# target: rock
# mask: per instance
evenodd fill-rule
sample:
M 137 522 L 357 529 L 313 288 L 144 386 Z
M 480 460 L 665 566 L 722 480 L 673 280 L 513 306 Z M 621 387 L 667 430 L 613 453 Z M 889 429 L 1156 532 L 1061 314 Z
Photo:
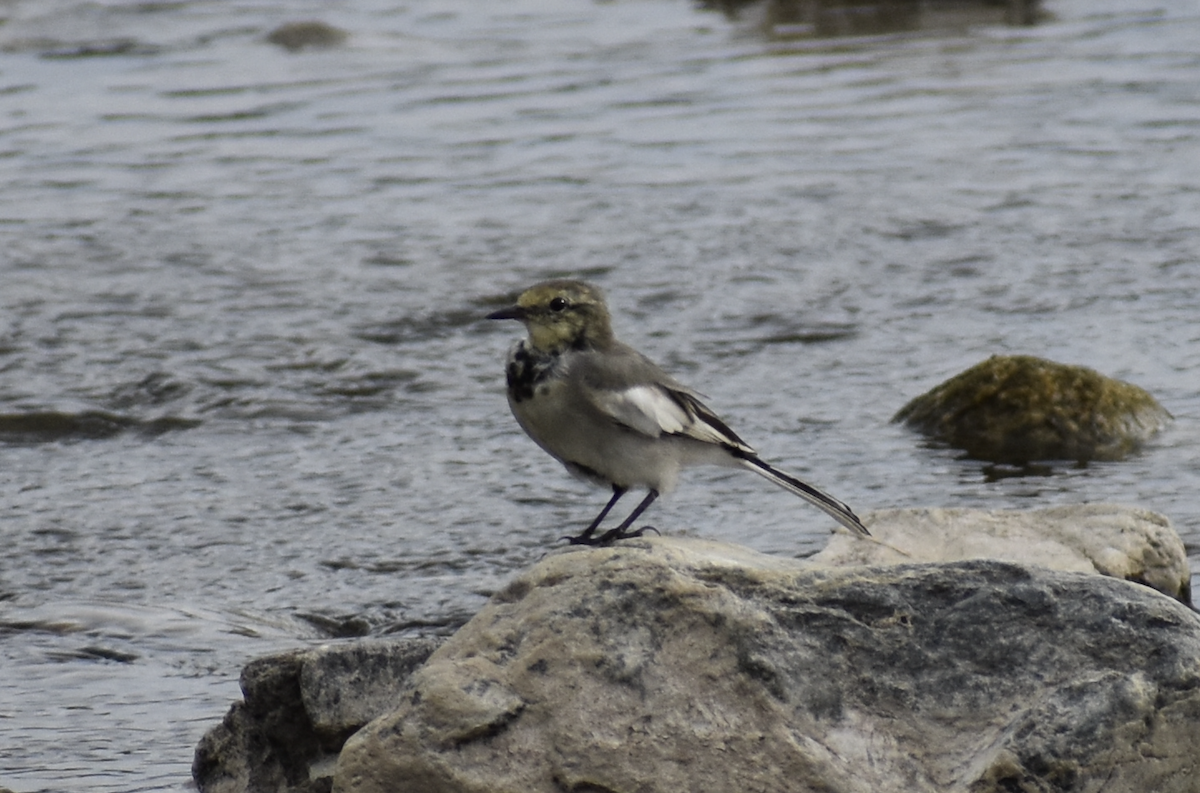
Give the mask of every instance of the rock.
M 196 751 L 191 773 L 202 793 L 316 793 L 330 790 L 333 761 L 348 736 L 374 718 L 392 709 L 409 674 L 431 654 L 439 642 L 431 639 L 364 640 L 290 652 L 254 660 L 245 667 L 240 680 L 244 701 L 233 705 L 223 721 L 203 737 Z
M 868 541 L 842 534 L 834 534 L 825 548 L 809 560 L 828 565 L 887 565 L 975 559 L 995 559 L 1042 566 L 1058 570 L 1096 573 L 1145 584 L 1191 606 L 1190 573 L 1185 546 L 1166 516 L 1136 507 L 1107 504 L 1060 505 L 1031 511 L 922 508 L 879 510 L 864 517 L 873 539 Z
M 1138 448 L 1165 426 L 1172 417 L 1148 392 L 1134 385 L 1112 379 L 1085 367 L 1064 365 L 1030 356 L 993 356 L 907 403 L 892 419 L 949 445 L 966 451 L 971 457 L 992 462 L 1023 464 L 1040 460 L 1120 460 Z
M 296 52 L 308 49 L 326 49 L 340 45 L 349 37 L 345 31 L 319 21 L 304 21 L 283 24 L 267 35 L 266 40 L 270 43 L 280 46 L 291 52 Z
M 873 35 L 921 29 L 961 28 L 967 25 L 1032 25 L 1044 18 L 1040 0 L 962 0 L 950 3 L 926 3 L 919 0 L 699 0 L 697 5 L 705 9 L 721 11 L 732 20 L 744 18 L 746 9 L 757 6 L 759 12 L 752 17 L 761 29 L 775 37 L 794 39 L 798 38 Z
M 513 581 L 413 674 L 399 706 L 349 738 L 338 760 L 333 789 L 345 793 L 472 793 L 833 791 L 1151 791 L 1170 793 L 1200 790 L 1200 616 L 1155 591 L 1112 578 L 992 561 L 832 569 L 718 543 L 665 537 L 625 541 L 614 547 L 558 551 Z
M 425 660 L 441 642 L 433 639 L 407 639 L 400 642 L 380 640 L 339 645 L 318 651 L 303 664 L 300 676 L 300 691 L 305 710 L 317 733 L 346 737 L 379 715 L 390 710 L 397 694 L 413 670 Z
M 148 436 L 157 436 L 171 431 L 190 429 L 200 425 L 201 421 L 169 416 L 153 419 L 143 420 L 129 416 L 95 410 L 76 413 L 53 411 L 40 411 L 0 414 L 0 442 L 25 445 L 80 440 L 106 439 L 128 431 Z

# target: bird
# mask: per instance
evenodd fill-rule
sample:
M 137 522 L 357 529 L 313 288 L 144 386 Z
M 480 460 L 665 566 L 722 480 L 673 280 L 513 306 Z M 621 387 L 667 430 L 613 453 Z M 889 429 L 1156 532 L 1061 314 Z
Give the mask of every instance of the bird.
M 572 544 L 605 546 L 656 528 L 629 529 L 660 495 L 673 489 L 682 469 L 700 465 L 742 466 L 811 503 L 860 537 L 871 535 L 848 505 L 767 463 L 702 401 L 701 394 L 675 380 L 645 355 L 615 338 L 604 294 L 598 287 L 580 280 L 556 279 L 536 283 L 520 294 L 515 304 L 486 314 L 489 320 L 517 320 L 523 323 L 528 335 L 512 344 L 506 363 L 507 398 L 513 415 L 526 434 L 577 478 L 611 489 L 611 498 L 591 523 L 579 535 L 561 538 Z M 619 525 L 599 534 L 599 527 L 618 501 L 632 488 L 647 488 L 647 495 Z

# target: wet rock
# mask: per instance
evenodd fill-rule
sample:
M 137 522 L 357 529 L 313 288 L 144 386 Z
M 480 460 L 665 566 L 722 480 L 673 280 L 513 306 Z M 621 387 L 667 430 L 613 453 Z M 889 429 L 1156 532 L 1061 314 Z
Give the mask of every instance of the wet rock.
M 118 38 L 66 43 L 43 42 L 40 48 L 42 57 L 50 59 L 74 59 L 136 55 L 140 56 L 155 55 L 161 51 L 160 47 L 131 38 Z
M 94 440 L 110 438 L 125 432 L 135 432 L 150 436 L 156 436 L 167 432 L 194 428 L 201 423 L 197 420 L 191 420 L 178 417 L 167 417 L 145 420 L 108 412 L 91 410 L 75 413 L 52 411 L 43 411 L 0 414 L 0 443 L 28 444 L 78 440 Z
M 1120 460 L 1135 450 L 1165 426 L 1172 416 L 1146 391 L 1134 385 L 1103 376 L 1087 367 L 1063 365 L 1031 356 L 993 356 L 907 403 L 892 419 L 948 445 L 966 451 L 971 457 L 995 462 L 1021 464 L 1041 460 Z
M 737 546 L 674 537 L 631 540 L 612 548 L 557 551 L 512 582 L 412 675 L 399 707 L 351 736 L 339 758 L 333 789 L 345 793 L 633 791 L 972 791 L 1196 791 L 1195 758 L 1200 755 L 1200 616 L 1155 591 L 1112 578 L 992 561 L 865 568 L 830 568 L 757 554 Z
M 809 560 L 828 565 L 886 565 L 990 559 L 1037 565 L 1057 570 L 1097 573 L 1143 584 L 1191 605 L 1190 572 L 1184 543 L 1166 516 L 1136 507 L 1111 504 L 1060 505 L 1036 510 L 992 510 L 917 508 L 873 511 L 863 518 L 874 540 L 863 542 L 849 535 L 835 534 L 823 550 Z
M 1046 17 L 1039 0 L 960 0 L 956 2 L 928 3 L 921 0 L 699 0 L 698 5 L 705 9 L 722 11 L 730 20 L 745 17 L 748 9 L 757 7 L 759 24 L 768 33 L 781 38 L 856 36 L 881 34 L 922 29 L 958 28 L 968 25 L 1032 25 Z
M 244 668 L 240 681 L 244 700 L 233 705 L 221 724 L 206 733 L 196 750 L 192 773 L 199 789 L 205 793 L 316 793 L 330 790 L 333 763 L 346 738 L 373 718 L 392 709 L 408 675 L 433 652 L 439 641 L 430 639 L 366 640 L 274 655 L 254 660 Z
M 296 52 L 308 49 L 323 49 L 335 47 L 347 40 L 348 34 L 344 31 L 320 21 L 303 21 L 283 24 L 267 35 L 266 40 L 270 43 L 278 45 L 292 52 Z

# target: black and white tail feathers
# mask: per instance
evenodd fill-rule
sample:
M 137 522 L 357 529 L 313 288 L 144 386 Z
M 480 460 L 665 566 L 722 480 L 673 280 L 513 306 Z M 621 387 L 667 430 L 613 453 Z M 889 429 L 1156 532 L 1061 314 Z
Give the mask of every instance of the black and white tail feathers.
M 842 502 L 786 473 L 773 467 L 756 456 L 735 450 L 731 450 L 745 467 L 781 487 L 806 500 L 832 517 L 843 526 L 862 536 L 870 536 L 869 532 L 850 508 Z

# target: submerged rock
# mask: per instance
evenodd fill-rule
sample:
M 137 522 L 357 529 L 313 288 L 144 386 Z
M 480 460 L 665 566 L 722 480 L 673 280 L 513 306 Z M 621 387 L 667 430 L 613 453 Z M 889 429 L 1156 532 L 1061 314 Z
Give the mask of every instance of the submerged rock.
M 372 719 L 391 710 L 410 673 L 432 653 L 439 641 L 428 639 L 366 640 L 269 656 L 254 660 L 244 668 L 240 682 L 245 700 L 232 706 L 222 723 L 208 732 L 197 747 L 191 773 L 202 793 L 312 793 L 330 790 L 333 761 L 347 737 Z
M 997 354 L 907 403 L 892 419 L 982 460 L 1020 464 L 1043 460 L 1120 460 L 1135 450 L 1165 426 L 1172 416 L 1147 392 L 1134 385 L 1107 377 L 1085 367 L 1064 365 L 1031 356 L 1001 356 Z
M 41 411 L 0 414 L 0 443 L 29 444 L 66 441 L 106 439 L 125 432 L 135 432 L 150 436 L 156 436 L 167 432 L 194 428 L 200 425 L 201 421 L 169 416 L 156 419 L 142 420 L 130 416 L 95 410 L 76 413 L 53 411 Z
M 756 6 L 760 9 L 756 17 L 765 31 L 781 38 L 828 37 L 874 35 L 921 29 L 961 28 L 967 25 L 1032 25 L 1046 17 L 1039 0 L 959 0 L 955 2 L 930 3 L 919 0 L 698 0 L 702 8 L 722 11 L 730 19 L 739 19 L 748 8 Z
M 1178 602 L 1142 586 L 1106 577 L 993 561 L 835 569 L 755 553 L 737 546 L 676 538 L 650 538 L 599 548 L 555 552 L 511 583 L 412 674 L 396 708 L 350 737 L 338 761 L 333 789 L 347 793 L 634 791 L 952 791 L 1196 791 L 1195 758 L 1200 755 L 1200 618 Z
M 283 24 L 269 33 L 266 38 L 268 42 L 282 47 L 291 52 L 296 52 L 312 49 L 328 49 L 342 44 L 349 37 L 345 31 L 320 21 L 303 21 Z
M 1185 546 L 1167 516 L 1137 507 L 1108 504 L 1059 505 L 1029 511 L 919 508 L 879 510 L 864 517 L 873 539 L 865 542 L 846 534 L 833 534 L 825 549 L 809 559 L 813 562 L 832 565 L 885 565 L 991 559 L 1038 565 L 1058 570 L 1098 573 L 1147 585 L 1186 604 L 1191 605 L 1190 573 Z

